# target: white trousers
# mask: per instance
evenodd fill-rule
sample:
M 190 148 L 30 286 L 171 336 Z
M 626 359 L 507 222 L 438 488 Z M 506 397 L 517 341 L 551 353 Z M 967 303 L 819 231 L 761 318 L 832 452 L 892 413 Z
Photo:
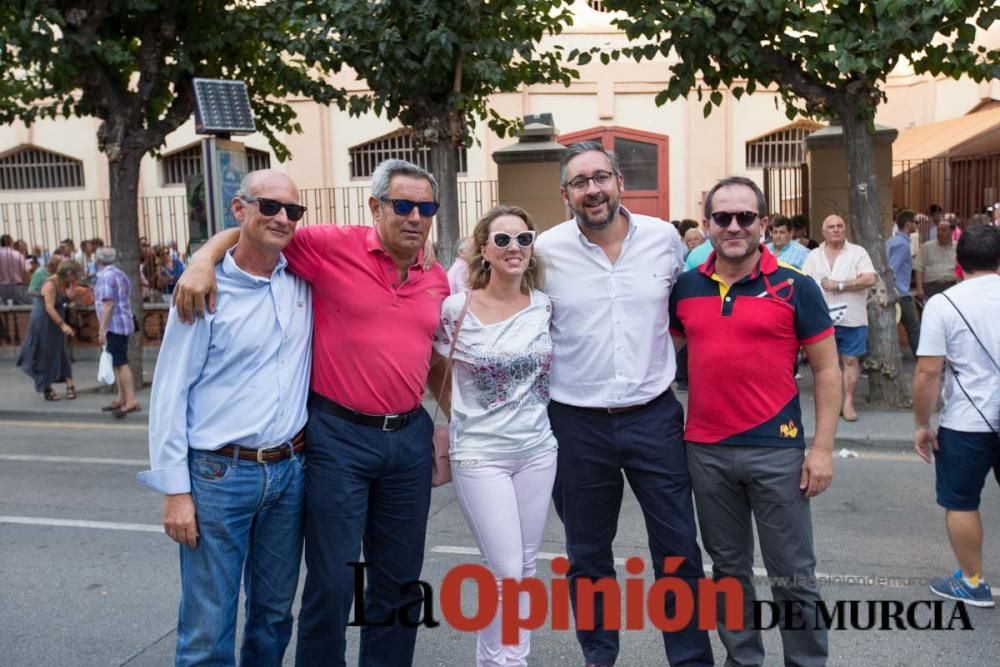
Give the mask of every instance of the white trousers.
M 543 536 L 556 470 L 557 453 L 553 450 L 528 458 L 475 462 L 452 462 L 452 476 L 459 504 L 488 567 L 496 579 L 499 592 L 501 578 L 520 579 L 535 575 L 535 559 Z M 489 625 L 477 634 L 476 665 L 480 667 L 507 667 L 527 665 L 527 657 L 530 651 L 530 631 L 520 630 L 518 645 L 504 645 L 501 641 L 501 615 L 499 609 Z M 528 596 L 522 593 L 519 599 L 519 616 L 523 618 L 528 616 Z

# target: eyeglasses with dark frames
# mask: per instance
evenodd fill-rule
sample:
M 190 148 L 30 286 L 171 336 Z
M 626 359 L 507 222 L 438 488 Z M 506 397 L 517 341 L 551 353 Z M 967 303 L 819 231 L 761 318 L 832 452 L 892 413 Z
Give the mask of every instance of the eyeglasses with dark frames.
M 395 214 L 402 216 L 408 216 L 415 207 L 421 217 L 431 217 L 435 215 L 440 206 L 439 202 L 433 201 L 415 202 L 411 200 L 401 199 L 381 198 L 380 201 L 391 204 Z
M 584 176 L 577 176 L 564 184 L 575 191 L 584 191 L 592 180 L 597 187 L 602 188 L 610 184 L 615 174 L 611 172 L 601 170 L 588 177 Z
M 519 247 L 526 248 L 532 246 L 535 238 L 536 232 L 532 230 L 527 230 L 512 236 L 511 234 L 499 231 L 492 232 L 489 237 L 493 244 L 498 248 L 505 248 L 511 243 L 512 239 L 516 240 Z
M 269 216 L 276 216 L 283 207 L 287 216 L 290 221 L 297 221 L 301 219 L 306 212 L 307 208 L 298 204 L 286 203 L 272 199 L 260 197 L 244 196 L 239 196 L 242 201 L 249 204 L 256 203 L 262 215 Z
M 731 222 L 734 217 L 741 228 L 746 228 L 753 224 L 760 214 L 751 211 L 733 212 L 723 212 L 716 212 L 711 214 L 711 219 L 717 226 L 724 227 L 728 227 Z

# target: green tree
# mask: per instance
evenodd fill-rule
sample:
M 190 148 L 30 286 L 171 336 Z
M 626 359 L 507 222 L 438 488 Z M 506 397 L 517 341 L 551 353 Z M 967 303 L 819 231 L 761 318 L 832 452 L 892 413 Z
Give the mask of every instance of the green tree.
M 0 122 L 9 123 L 17 119 L 29 124 L 38 119 L 73 115 L 99 118 L 98 147 L 108 157 L 110 192 L 110 242 L 119 252 L 121 266 L 132 281 L 131 301 L 134 312 L 141 315 L 137 205 L 140 160 L 163 143 L 166 137 L 193 114 L 193 77 L 240 79 L 247 83 L 257 126 L 268 138 L 280 160 L 289 153 L 274 137 L 277 131 L 300 131 L 291 108 L 280 100 L 288 95 L 302 95 L 329 102 L 336 93 L 302 56 L 289 49 L 289 24 L 284 3 L 261 3 L 246 0 L 6 0 L 0 7 Z M 142 383 L 141 337 L 132 336 L 131 363 L 137 385 Z
M 430 167 L 441 185 L 441 208 L 437 216 L 438 256 L 446 266 L 453 260 L 459 235 L 457 169 L 457 148 L 472 144 L 472 132 L 477 120 L 487 120 L 489 127 L 502 136 L 516 133 L 517 122 L 505 119 L 489 106 L 489 97 L 496 92 L 510 92 L 534 83 L 560 83 L 568 86 L 578 72 L 563 65 L 559 48 L 543 52 L 538 49 L 543 36 L 557 34 L 571 22 L 571 13 L 561 0 L 382 0 L 304 0 L 296 3 L 293 12 L 303 25 L 311 23 L 314 13 L 321 18 L 311 31 L 303 33 L 300 46 L 307 55 L 334 72 L 347 65 L 367 84 L 370 92 L 341 99 L 341 106 L 356 116 L 371 110 L 413 129 L 417 143 L 430 148 Z
M 1000 15 L 1000 5 L 993 0 L 873 0 L 869 3 L 847 0 L 711 0 L 705 1 L 605 0 L 606 7 L 626 11 L 628 16 L 614 21 L 636 44 L 621 51 L 601 54 L 604 60 L 624 54 L 638 60 L 668 56 L 671 79 L 655 100 L 659 104 L 705 89 L 712 91 L 705 106 L 706 115 L 723 101 L 722 88 L 728 88 L 737 99 L 762 87 L 775 86 L 785 104 L 789 118 L 801 115 L 834 119 L 841 123 L 845 138 L 849 188 L 850 224 L 854 238 L 868 251 L 890 294 L 886 304 L 869 307 L 871 333 L 868 366 L 871 405 L 903 406 L 909 403 L 909 388 L 904 385 L 894 315 L 895 294 L 885 254 L 874 159 L 873 120 L 878 105 L 885 100 L 884 80 L 902 58 L 908 60 L 917 72 L 956 77 L 967 75 L 978 81 L 999 74 L 1000 54 L 975 46 L 976 27 L 987 29 Z

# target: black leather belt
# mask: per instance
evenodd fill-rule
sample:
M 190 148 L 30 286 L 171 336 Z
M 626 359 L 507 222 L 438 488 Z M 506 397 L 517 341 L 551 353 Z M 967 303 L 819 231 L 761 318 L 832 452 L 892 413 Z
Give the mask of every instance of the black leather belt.
M 389 432 L 401 430 L 421 412 L 422 405 L 404 413 L 381 415 L 375 415 L 358 412 L 337 403 L 312 391 L 309 397 L 309 406 L 325 413 L 342 418 L 353 423 L 378 428 L 383 431 Z
M 259 463 L 279 461 L 290 457 L 293 452 L 297 454 L 304 450 L 306 445 L 304 428 L 298 432 L 291 440 L 273 447 L 254 449 L 232 444 L 226 445 L 213 451 L 214 454 L 231 457 L 238 449 L 238 458 L 242 460 L 252 460 Z
M 605 414 L 611 414 L 611 415 L 627 413 L 644 408 L 656 402 L 671 392 L 673 390 L 669 389 L 663 393 L 644 403 L 618 407 L 599 407 L 573 406 L 583 410 Z

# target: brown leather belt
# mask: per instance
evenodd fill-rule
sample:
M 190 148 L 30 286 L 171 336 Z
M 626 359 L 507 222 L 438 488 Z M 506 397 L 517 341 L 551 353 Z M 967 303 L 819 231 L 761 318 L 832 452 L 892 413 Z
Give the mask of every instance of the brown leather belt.
M 304 429 L 298 432 L 291 440 L 280 445 L 268 448 L 247 448 L 232 444 L 224 446 L 214 451 L 215 454 L 232 457 L 238 449 L 238 458 L 242 460 L 250 460 L 260 463 L 280 461 L 290 457 L 293 453 L 298 454 L 306 448 Z

